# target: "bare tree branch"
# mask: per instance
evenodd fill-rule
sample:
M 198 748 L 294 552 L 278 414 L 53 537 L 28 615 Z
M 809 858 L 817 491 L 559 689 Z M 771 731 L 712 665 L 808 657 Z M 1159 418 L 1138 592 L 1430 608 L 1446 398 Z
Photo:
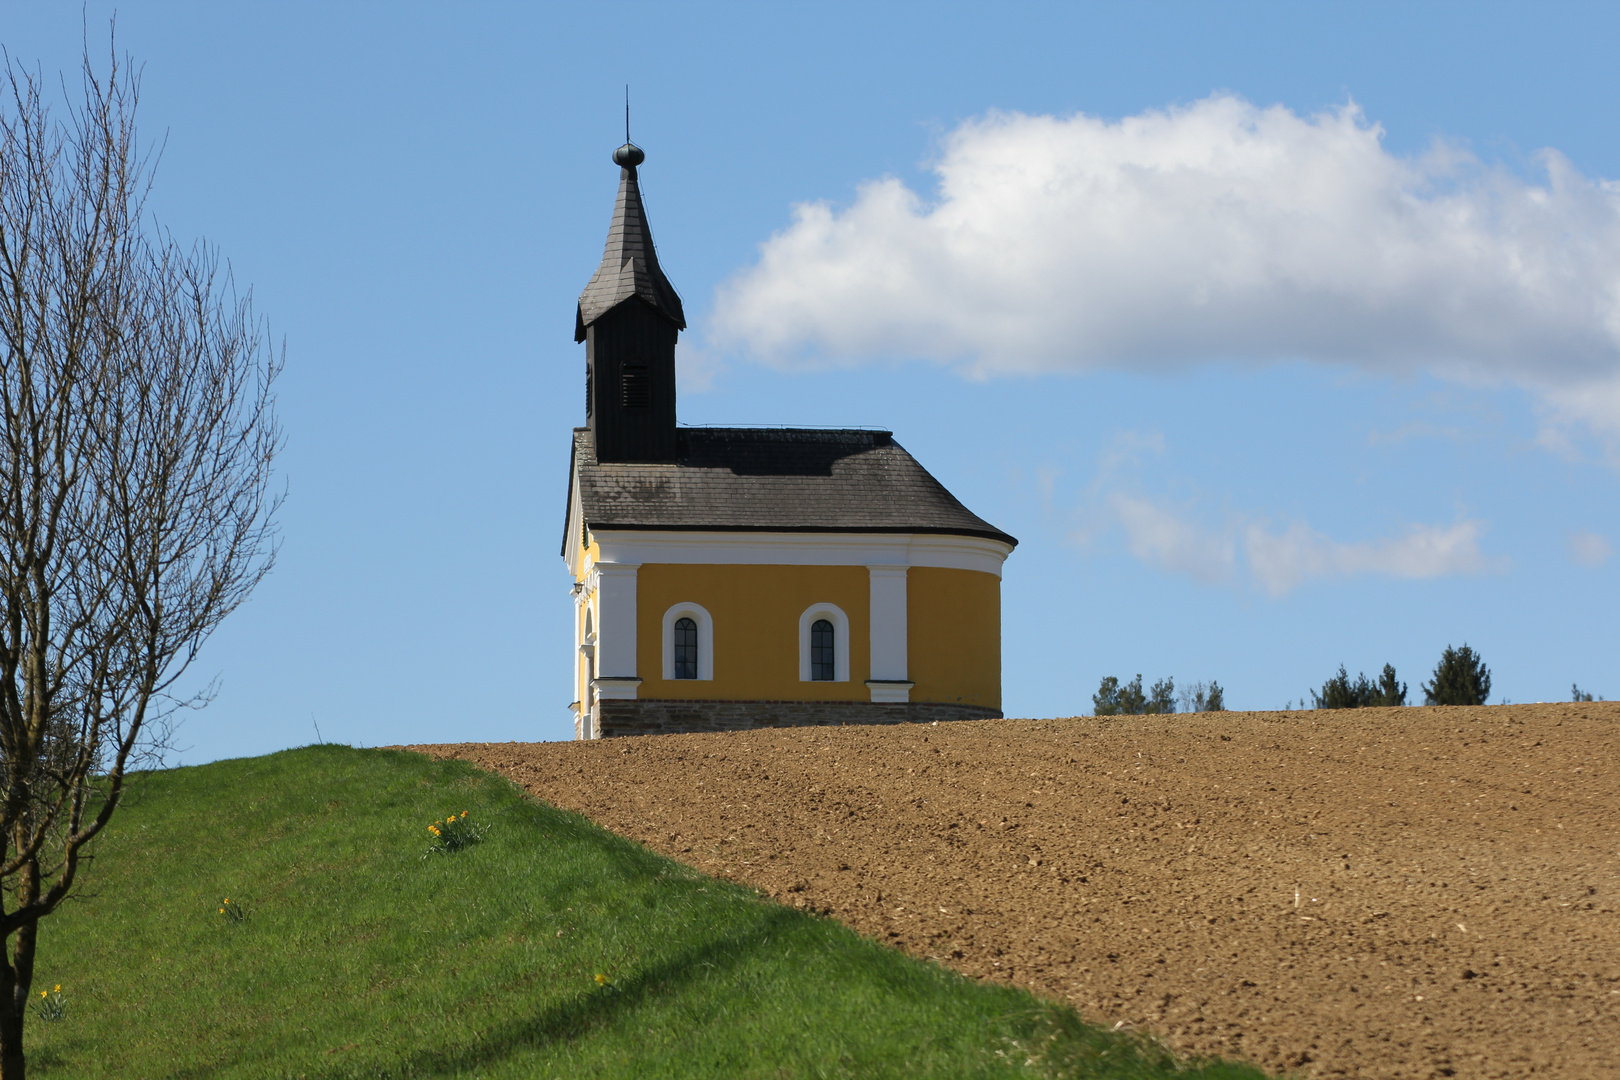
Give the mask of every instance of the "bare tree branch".
M 87 849 L 118 808 L 132 769 L 164 745 L 175 709 L 202 700 L 178 701 L 171 693 L 213 629 L 249 595 L 273 564 L 276 544 L 272 466 L 281 442 L 272 389 L 282 364 L 248 295 L 239 295 L 216 250 L 202 244 L 186 247 L 145 219 L 153 171 L 135 136 L 139 76 L 114 52 L 105 76 L 97 73 L 86 52 L 80 95 L 56 118 L 44 101 L 40 78 L 6 57 L 0 88 L 0 946 L 0 1080 L 24 1076 L 22 1037 L 39 924 L 72 892 Z

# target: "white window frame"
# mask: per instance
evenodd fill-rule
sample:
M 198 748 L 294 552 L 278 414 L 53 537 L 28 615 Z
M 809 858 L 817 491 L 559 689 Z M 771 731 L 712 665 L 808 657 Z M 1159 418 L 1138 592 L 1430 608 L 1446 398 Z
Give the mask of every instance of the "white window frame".
M 700 605 L 690 602 L 681 602 L 665 611 L 662 622 L 662 676 L 665 680 L 686 682 L 695 680 L 676 680 L 673 631 L 676 621 L 683 617 L 691 618 L 696 623 L 698 636 L 698 668 L 697 681 L 713 681 L 713 623 L 709 612 Z
M 817 619 L 825 619 L 833 624 L 835 636 L 834 659 L 834 682 L 848 682 L 850 678 L 849 649 L 849 620 L 844 611 L 836 605 L 829 603 L 817 603 L 808 608 L 799 618 L 799 678 L 801 682 L 825 681 L 812 679 L 812 653 L 811 628 Z

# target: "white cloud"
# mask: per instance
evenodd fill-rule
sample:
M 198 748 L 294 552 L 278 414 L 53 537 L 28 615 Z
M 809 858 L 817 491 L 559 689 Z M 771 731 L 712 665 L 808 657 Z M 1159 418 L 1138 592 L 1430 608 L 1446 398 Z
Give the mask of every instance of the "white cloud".
M 1092 486 L 1094 491 L 1099 490 L 1112 481 L 1122 472 L 1140 465 L 1144 455 L 1163 456 L 1166 450 L 1165 436 L 1162 430 L 1140 430 L 1132 429 L 1116 433 L 1100 457 L 1097 474 Z
M 1570 554 L 1573 560 L 1582 566 L 1592 568 L 1598 567 L 1608 560 L 1612 553 L 1612 545 L 1603 535 L 1587 531 L 1580 531 L 1571 534 L 1567 539 Z
M 1479 521 L 1466 521 L 1450 526 L 1414 525 L 1400 538 L 1368 542 L 1340 543 L 1297 522 L 1278 535 L 1255 523 L 1245 530 L 1244 543 L 1249 569 L 1259 584 L 1274 596 L 1285 593 L 1310 578 L 1349 576 L 1369 574 L 1408 579 L 1422 579 L 1458 574 L 1476 574 L 1501 569 L 1505 562 L 1482 555 L 1478 542 L 1483 527 Z
M 1478 546 L 1484 523 L 1470 520 L 1448 526 L 1412 525 L 1398 538 L 1341 543 L 1297 521 L 1276 533 L 1259 521 L 1241 522 L 1216 531 L 1191 522 L 1149 500 L 1115 493 L 1108 500 L 1115 520 L 1124 530 L 1129 551 L 1140 560 L 1211 584 L 1231 579 L 1239 568 L 1239 549 L 1252 581 L 1272 596 L 1282 596 L 1310 579 L 1372 575 L 1410 579 L 1493 572 L 1505 568 L 1506 559 L 1487 557 Z
M 1570 436 L 1570 428 L 1583 425 L 1593 430 L 1602 442 L 1602 455 L 1611 466 L 1620 466 L 1620 374 L 1606 379 L 1594 379 L 1567 385 L 1541 387 L 1545 407 L 1537 442 L 1545 448 L 1572 457 L 1582 456 Z
M 681 343 L 677 367 L 677 393 L 701 393 L 710 390 L 722 367 L 721 358 L 712 350 L 698 343 Z
M 1393 156 L 1354 104 L 1309 117 L 1219 94 L 1185 107 L 1147 112 L 1118 121 L 995 113 L 963 124 L 946 137 L 937 164 L 938 198 L 929 203 L 894 177 L 867 182 L 847 209 L 816 202 L 795 206 L 792 224 L 762 245 L 759 262 L 721 288 L 713 325 L 717 339 L 779 363 L 800 355 L 851 364 L 879 354 L 933 358 L 982 374 L 1103 367 L 1168 367 L 1212 359 L 1316 359 L 1390 371 L 1420 367 L 1469 382 L 1513 381 L 1547 395 L 1553 424 L 1575 421 L 1620 435 L 1620 185 L 1583 176 L 1555 151 L 1542 153 L 1542 182 L 1530 183 L 1442 143 L 1412 158 Z
M 1113 511 L 1126 531 L 1128 546 L 1135 557 L 1170 570 L 1187 574 L 1204 583 L 1216 583 L 1231 576 L 1235 555 L 1233 538 L 1204 530 L 1186 522 L 1146 500 L 1115 494 L 1110 500 Z

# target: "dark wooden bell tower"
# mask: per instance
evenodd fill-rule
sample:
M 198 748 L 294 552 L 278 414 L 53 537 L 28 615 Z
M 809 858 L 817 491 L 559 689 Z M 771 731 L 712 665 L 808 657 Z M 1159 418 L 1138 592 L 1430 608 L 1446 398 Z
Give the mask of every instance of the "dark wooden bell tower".
M 675 350 L 678 334 L 686 326 L 680 299 L 660 269 L 639 191 L 637 168 L 646 158 L 642 150 L 629 142 L 614 152 L 613 159 L 621 168 L 620 186 L 602 263 L 580 297 L 576 321 L 576 340 L 586 343 L 586 425 L 592 433 L 598 462 L 674 462 L 676 455 L 676 405 Z

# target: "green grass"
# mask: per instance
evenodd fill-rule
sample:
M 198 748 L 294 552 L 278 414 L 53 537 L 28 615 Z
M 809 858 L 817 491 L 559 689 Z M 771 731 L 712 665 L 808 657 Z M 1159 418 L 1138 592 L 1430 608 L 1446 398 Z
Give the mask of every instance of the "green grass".
M 1072 1015 L 1010 988 L 979 984 L 872 943 L 832 922 L 779 906 L 744 888 L 709 879 L 567 813 L 530 801 L 505 781 L 465 766 L 401 753 L 323 746 L 146 775 L 101 842 L 79 896 L 43 925 L 35 989 L 62 983 L 65 1017 L 51 1024 L 30 1016 L 26 1039 L 35 1076 L 84 1078 L 709 1077 L 1261 1076 L 1256 1070 L 1218 1063 L 1181 1065 L 1143 1041 L 1079 1026 Z M 425 858 L 428 822 L 465 810 L 488 830 L 481 844 Z M 225 897 L 246 912 L 241 922 L 218 912 Z

